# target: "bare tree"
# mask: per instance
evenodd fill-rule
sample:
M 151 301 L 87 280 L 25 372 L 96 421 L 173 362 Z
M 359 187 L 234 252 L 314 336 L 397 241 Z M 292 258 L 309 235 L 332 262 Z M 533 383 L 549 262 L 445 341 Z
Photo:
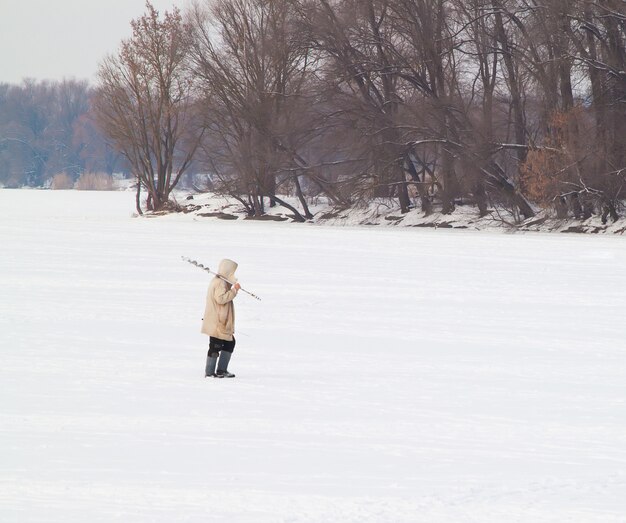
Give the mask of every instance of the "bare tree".
M 145 15 L 131 22 L 133 33 L 129 39 L 123 41 L 118 55 L 107 57 L 101 64 L 98 73 L 99 84 L 94 106 L 98 121 L 104 132 L 128 161 L 137 180 L 137 209 L 141 214 L 140 193 L 142 186 L 148 193 L 147 204 L 148 210 L 159 210 L 168 204 L 170 194 L 191 162 L 202 134 L 196 128 L 193 115 L 192 81 L 186 70 L 188 43 L 182 17 L 176 8 L 160 17 L 157 10 L 147 1 Z
M 310 169 L 302 151 L 308 133 L 306 104 L 304 100 L 312 58 L 310 50 L 295 29 L 293 3 L 287 0 L 221 0 L 217 2 L 195 6 L 190 15 L 193 34 L 192 54 L 195 74 L 201 81 L 207 139 L 203 146 L 212 169 L 222 181 L 221 188 L 240 200 L 252 215 L 264 214 L 264 197 L 268 198 L 271 206 L 277 203 L 291 210 L 298 221 L 312 217 L 302 191 L 301 177 L 318 184 L 332 198 L 338 199 L 332 188 L 320 173 Z M 298 210 L 279 196 L 278 190 L 293 185 L 303 210 Z
M 322 0 L 318 2 L 303 1 L 299 3 L 300 23 L 313 48 L 323 55 L 323 66 L 321 71 L 333 96 L 334 104 L 339 110 L 334 113 L 335 118 L 344 128 L 352 124 L 354 144 L 360 153 L 346 158 L 357 170 L 350 184 L 352 191 L 358 193 L 358 199 L 374 196 L 397 196 L 402 212 L 408 212 L 410 204 L 404 168 L 407 152 L 401 139 L 398 120 L 402 99 L 398 91 L 398 76 L 393 57 L 389 52 L 389 1 L 331 2 Z

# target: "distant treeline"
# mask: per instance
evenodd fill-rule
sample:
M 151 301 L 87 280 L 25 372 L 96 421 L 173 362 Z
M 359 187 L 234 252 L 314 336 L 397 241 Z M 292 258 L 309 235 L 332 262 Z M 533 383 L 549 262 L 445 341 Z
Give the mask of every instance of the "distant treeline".
M 93 90 L 86 81 L 66 80 L 58 82 L 26 80 L 18 85 L 0 84 L 0 184 L 9 187 L 31 186 L 38 187 L 45 185 L 57 174 L 65 174 L 67 179 L 75 181 L 83 173 L 92 172 L 111 174 L 115 171 L 125 171 L 127 165 L 121 154 L 109 146 L 95 124 L 90 109 Z

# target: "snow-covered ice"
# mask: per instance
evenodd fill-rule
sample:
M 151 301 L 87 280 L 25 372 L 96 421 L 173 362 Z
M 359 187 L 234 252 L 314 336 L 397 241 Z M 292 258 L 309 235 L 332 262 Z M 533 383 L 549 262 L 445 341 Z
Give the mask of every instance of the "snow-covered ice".
M 493 233 L 402 228 L 333 227 L 282 223 L 198 220 L 189 214 L 135 219 L 132 192 L 0 191 L 0 522 L 181 522 L 185 521 L 282 522 L 599 522 L 626 521 L 626 327 L 624 322 L 626 242 L 620 237 Z M 199 331 L 209 275 L 181 261 L 182 254 L 214 267 L 222 256 L 237 260 L 241 283 L 264 299 L 261 303 L 241 294 L 237 299 L 238 344 L 229 369 L 238 375 L 234 380 L 203 379 L 206 339 Z

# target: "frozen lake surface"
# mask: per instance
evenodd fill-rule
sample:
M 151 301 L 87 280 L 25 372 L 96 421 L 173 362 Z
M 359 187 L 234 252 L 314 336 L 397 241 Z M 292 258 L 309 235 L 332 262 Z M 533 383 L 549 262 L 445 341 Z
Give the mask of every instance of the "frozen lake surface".
M 601 522 L 626 522 L 626 327 L 624 320 L 626 288 L 626 241 L 620 237 L 497 233 L 412 229 L 343 228 L 280 223 L 208 220 L 197 221 L 188 215 L 133 219 L 133 193 L 0 190 L 0 522 L 175 522 L 192 521 L 277 522 Z M 223 256 L 238 260 L 240 282 L 264 299 L 260 303 L 241 293 L 237 298 L 237 346 L 229 369 L 238 375 L 234 380 L 203 379 L 206 339 L 199 331 L 209 276 L 179 259 L 183 254 L 214 267 Z

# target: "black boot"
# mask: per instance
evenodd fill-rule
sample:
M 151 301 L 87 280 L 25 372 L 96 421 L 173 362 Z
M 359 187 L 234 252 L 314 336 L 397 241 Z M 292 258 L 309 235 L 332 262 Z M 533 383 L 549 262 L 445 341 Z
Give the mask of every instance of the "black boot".
M 230 378 L 235 377 L 235 375 L 227 371 L 227 368 L 232 355 L 232 353 L 224 350 L 220 352 L 219 360 L 217 366 L 216 377 L 223 378 L 225 377 Z

